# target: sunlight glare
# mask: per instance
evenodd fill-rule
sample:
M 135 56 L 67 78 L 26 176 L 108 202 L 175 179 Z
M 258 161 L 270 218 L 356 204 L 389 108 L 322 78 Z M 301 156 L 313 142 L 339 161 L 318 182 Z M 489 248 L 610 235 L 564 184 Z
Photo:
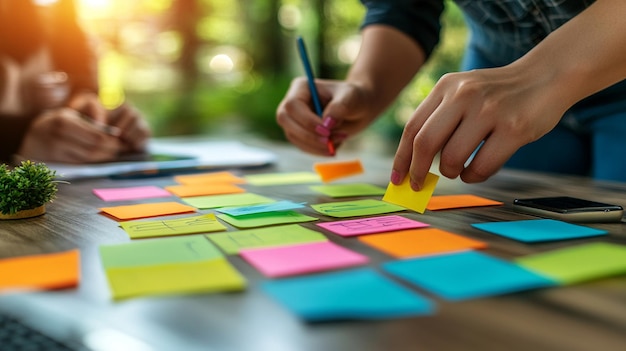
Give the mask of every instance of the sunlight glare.
M 210 69 L 217 73 L 230 73 L 234 67 L 234 63 L 230 56 L 223 54 L 218 54 L 213 57 L 210 61 L 209 65 Z

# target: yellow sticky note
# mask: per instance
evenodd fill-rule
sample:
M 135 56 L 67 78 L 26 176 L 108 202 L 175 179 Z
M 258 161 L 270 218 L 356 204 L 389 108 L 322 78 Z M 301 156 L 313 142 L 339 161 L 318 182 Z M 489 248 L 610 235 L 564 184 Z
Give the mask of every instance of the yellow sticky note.
M 80 270 L 80 255 L 78 249 L 65 252 L 18 257 L 0 260 L 0 291 L 15 289 L 57 289 L 77 286 L 79 280 Z
M 329 182 L 333 180 L 363 173 L 364 171 L 362 164 L 359 160 L 353 160 L 349 161 L 330 162 L 324 163 L 314 163 L 314 169 L 321 178 L 323 182 Z
M 230 183 L 215 183 L 205 184 L 199 183 L 201 184 L 180 185 L 166 186 L 165 189 L 171 193 L 180 197 L 187 197 L 202 196 L 224 194 L 244 193 L 246 190 Z
M 186 175 L 180 175 L 174 176 L 174 180 L 178 183 L 188 185 L 196 184 L 219 183 L 242 184 L 247 182 L 244 179 L 236 176 L 230 172 L 225 171 L 223 172 L 216 172 L 196 174 Z
M 131 221 L 121 223 L 121 227 L 128 233 L 131 238 L 142 238 L 162 236 L 189 234 L 222 231 L 227 231 L 226 227 L 218 221 L 214 214 L 204 214 L 206 215 L 172 219 Z
M 246 286 L 246 280 L 225 258 L 213 259 L 215 260 L 134 267 L 111 268 L 106 270 L 107 277 L 115 300 L 148 295 L 183 294 L 216 292 L 221 291 L 236 291 L 243 290 Z
M 405 207 L 405 208 L 413 210 L 419 213 L 424 213 L 425 209 L 431 198 L 439 178 L 436 174 L 428 173 L 425 179 L 422 189 L 416 192 L 411 188 L 408 175 L 399 186 L 390 182 L 382 201 L 384 201 Z
M 140 218 L 184 213 L 191 212 L 196 212 L 196 208 L 176 202 L 159 202 L 157 203 L 151 203 L 132 205 L 110 207 L 100 208 L 101 211 L 115 217 L 120 220 L 126 220 Z

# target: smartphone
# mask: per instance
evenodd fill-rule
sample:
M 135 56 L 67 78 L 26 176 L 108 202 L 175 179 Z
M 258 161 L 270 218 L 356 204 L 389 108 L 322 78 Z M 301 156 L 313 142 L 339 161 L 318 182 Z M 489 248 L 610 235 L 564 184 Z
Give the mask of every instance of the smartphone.
M 513 205 L 518 209 L 523 212 L 547 218 L 552 218 L 572 222 L 620 222 L 623 215 L 623 209 L 621 206 L 564 196 L 558 197 L 547 197 L 523 199 L 515 199 Z

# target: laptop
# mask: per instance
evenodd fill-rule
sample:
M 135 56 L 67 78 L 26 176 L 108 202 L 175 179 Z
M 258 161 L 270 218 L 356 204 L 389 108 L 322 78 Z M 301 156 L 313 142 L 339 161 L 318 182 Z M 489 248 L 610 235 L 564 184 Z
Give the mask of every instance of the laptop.
M 193 138 L 163 138 L 150 140 L 146 154 L 128 155 L 115 162 L 81 165 L 54 163 L 46 163 L 50 169 L 55 170 L 59 179 L 69 180 L 110 176 L 122 178 L 143 177 L 207 171 L 225 169 L 259 167 L 269 165 L 275 162 L 277 156 L 270 151 L 260 147 L 252 146 L 233 140 L 212 140 Z

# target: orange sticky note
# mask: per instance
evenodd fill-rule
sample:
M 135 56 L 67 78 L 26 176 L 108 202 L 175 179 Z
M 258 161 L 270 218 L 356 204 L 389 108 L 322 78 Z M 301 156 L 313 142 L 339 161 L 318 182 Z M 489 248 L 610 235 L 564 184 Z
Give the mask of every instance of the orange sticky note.
M 72 250 L 64 252 L 11 258 L 0 260 L 0 291 L 9 290 L 21 290 L 56 289 L 74 287 L 78 285 L 80 273 L 80 255 L 79 250 Z
M 415 229 L 399 231 L 388 233 L 362 236 L 357 239 L 377 249 L 397 258 L 403 258 L 444 253 L 474 249 L 480 249 L 488 247 L 486 243 L 468 238 L 435 228 L 427 228 L 423 229 Z
M 363 174 L 364 170 L 360 161 L 358 160 L 352 160 L 350 161 L 345 161 L 322 163 L 315 163 L 314 168 L 315 172 L 319 175 L 323 182 L 329 182 L 337 179 L 359 174 Z
M 203 184 L 179 185 L 167 186 L 166 185 L 165 189 L 175 195 L 182 197 L 188 197 L 201 196 L 225 194 L 243 193 L 246 190 L 233 184 L 228 183 L 210 184 Z
M 420 191 L 414 191 L 411 187 L 409 177 L 407 175 L 400 185 L 395 185 L 390 182 L 385 193 L 382 200 L 391 203 L 413 210 L 419 213 L 424 213 L 425 209 L 431 198 L 439 178 L 440 177 L 432 173 L 427 173 L 423 186 Z
M 210 173 L 206 173 L 186 175 L 182 175 L 174 176 L 175 181 L 180 184 L 191 185 L 196 184 L 219 183 L 242 184 L 247 182 L 244 179 L 236 176 L 230 172 L 212 172 Z
M 176 202 L 159 202 L 157 203 L 151 203 L 132 205 L 110 207 L 100 208 L 101 211 L 117 218 L 117 219 L 124 220 L 149 217 L 185 213 L 192 212 L 196 212 L 196 208 Z
M 433 196 L 430 200 L 426 208 L 429 210 L 438 210 L 458 208 L 473 207 L 488 206 L 503 205 L 502 202 L 464 193 L 463 195 L 449 195 Z

